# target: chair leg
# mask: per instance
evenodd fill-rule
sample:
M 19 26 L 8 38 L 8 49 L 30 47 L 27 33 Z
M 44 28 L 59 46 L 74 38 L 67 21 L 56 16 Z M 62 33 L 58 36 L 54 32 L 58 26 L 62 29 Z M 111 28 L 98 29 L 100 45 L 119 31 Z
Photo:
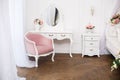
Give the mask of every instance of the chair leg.
M 52 62 L 54 62 L 54 60 L 55 52 L 53 50 L 52 58 Z
M 52 39 L 52 40 L 53 52 L 51 60 L 52 58 L 52 62 L 54 62 L 55 51 L 54 48 L 54 39 Z
M 35 57 L 35 67 L 38 67 L 38 57 Z

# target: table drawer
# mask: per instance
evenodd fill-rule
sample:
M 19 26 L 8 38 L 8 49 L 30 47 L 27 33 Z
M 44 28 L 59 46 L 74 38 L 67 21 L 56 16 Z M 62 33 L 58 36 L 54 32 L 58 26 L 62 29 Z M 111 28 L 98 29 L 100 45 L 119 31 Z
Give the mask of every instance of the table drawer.
M 59 40 L 61 40 L 67 38 L 71 38 L 73 36 L 70 34 L 66 34 L 62 33 L 64 34 L 56 34 L 56 38 Z
M 99 40 L 99 37 L 95 36 L 85 36 L 85 40 Z
M 51 33 L 47 34 L 49 33 L 40 33 L 43 35 L 50 38 L 55 38 L 56 36 L 56 34 Z
M 99 49 L 97 48 L 92 48 L 90 47 L 89 49 L 89 47 L 85 49 L 85 52 L 88 56 L 90 54 L 94 54 L 95 55 L 99 53 Z

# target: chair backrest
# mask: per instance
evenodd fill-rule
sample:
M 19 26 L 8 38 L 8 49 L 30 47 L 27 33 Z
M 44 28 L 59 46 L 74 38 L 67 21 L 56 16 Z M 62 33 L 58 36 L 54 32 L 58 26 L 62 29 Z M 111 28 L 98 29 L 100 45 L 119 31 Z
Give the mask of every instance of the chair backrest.
M 42 35 L 37 33 L 33 33 L 29 32 L 30 33 L 26 34 L 26 37 L 30 40 L 35 42 L 36 44 L 36 46 L 42 45 L 46 45 L 49 44 L 47 43 L 52 44 L 52 40 Z
M 42 46 L 53 47 L 52 39 L 45 37 L 42 35 L 37 33 L 29 32 L 25 34 L 25 45 L 27 53 L 32 54 L 38 54 L 39 50 L 38 52 L 37 46 Z
M 24 40 L 26 51 L 28 54 L 37 54 L 38 52 L 36 48 L 36 44 L 35 46 L 36 43 L 33 41 L 29 39 L 28 34 L 30 33 L 26 33 L 24 37 Z

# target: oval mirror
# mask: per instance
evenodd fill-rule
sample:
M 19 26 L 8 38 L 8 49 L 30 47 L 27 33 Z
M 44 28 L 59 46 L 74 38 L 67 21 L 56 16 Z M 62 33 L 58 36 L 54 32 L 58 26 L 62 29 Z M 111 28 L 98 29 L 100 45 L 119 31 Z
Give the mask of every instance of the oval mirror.
M 45 13 L 46 17 L 45 15 L 45 21 L 47 25 L 54 27 L 59 23 L 60 19 L 60 15 L 59 11 L 54 5 L 50 5 L 47 9 Z

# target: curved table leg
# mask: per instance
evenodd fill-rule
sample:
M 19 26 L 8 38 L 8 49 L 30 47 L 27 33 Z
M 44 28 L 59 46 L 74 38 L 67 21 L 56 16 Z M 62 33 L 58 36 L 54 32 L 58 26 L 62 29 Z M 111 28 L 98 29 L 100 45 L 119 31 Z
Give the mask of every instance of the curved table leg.
M 54 60 L 55 52 L 53 50 L 52 58 L 52 62 L 54 62 Z
M 72 39 L 70 37 L 70 53 L 69 53 L 71 58 L 72 56 L 73 58 L 71 50 L 72 48 Z
M 55 51 L 54 44 L 54 39 L 52 39 L 53 51 L 52 58 L 52 62 L 54 62 Z

